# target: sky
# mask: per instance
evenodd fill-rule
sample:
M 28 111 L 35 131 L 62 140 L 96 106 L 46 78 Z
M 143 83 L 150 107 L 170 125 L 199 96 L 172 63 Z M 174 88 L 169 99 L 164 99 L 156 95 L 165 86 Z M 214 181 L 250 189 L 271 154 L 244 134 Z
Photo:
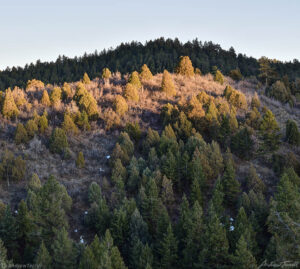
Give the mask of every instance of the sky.
M 228 50 L 232 45 L 237 52 L 258 58 L 264 56 L 284 61 L 290 61 L 300 58 L 300 0 L 216 0 L 212 1 L 194 0 L 105 0 L 50 0 L 0 0 L 0 70 L 14 66 L 21 66 L 38 60 L 45 61 L 54 61 L 60 55 L 65 55 L 69 57 L 80 56 L 86 52 L 90 53 L 117 46 L 122 42 L 138 41 L 143 42 L 160 37 L 171 38 L 177 37 L 183 42 L 197 38 L 201 41 L 213 41 Z

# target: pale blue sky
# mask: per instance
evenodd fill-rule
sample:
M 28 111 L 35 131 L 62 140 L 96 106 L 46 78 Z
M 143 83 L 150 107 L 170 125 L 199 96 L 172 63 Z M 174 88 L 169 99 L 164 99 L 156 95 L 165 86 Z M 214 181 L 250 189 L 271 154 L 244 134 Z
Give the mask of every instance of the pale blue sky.
M 142 42 L 159 37 L 172 38 L 177 37 L 183 42 L 197 38 L 202 41 L 212 41 L 219 44 L 227 50 L 231 45 L 239 52 L 256 57 L 265 56 L 285 61 L 300 58 L 300 0 L 239 0 L 216 0 L 212 1 L 192 0 L 147 0 L 117 0 L 111 1 L 79 0 L 0 0 L 0 70 L 10 66 L 23 66 L 27 63 L 34 62 L 39 59 L 43 61 L 51 61 L 63 54 L 70 57 L 79 56 L 85 52 L 90 53 L 96 50 L 100 51 L 105 48 L 114 47 L 121 43 L 134 40 Z

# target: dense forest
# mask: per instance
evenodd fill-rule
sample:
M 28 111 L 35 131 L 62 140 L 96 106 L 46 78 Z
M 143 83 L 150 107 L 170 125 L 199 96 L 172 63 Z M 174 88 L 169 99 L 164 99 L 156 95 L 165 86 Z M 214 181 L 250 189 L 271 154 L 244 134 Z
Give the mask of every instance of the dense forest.
M 143 44 L 136 42 L 122 44 L 114 49 L 104 50 L 98 54 L 97 50 L 95 53 L 72 59 L 61 56 L 54 62 L 44 62 L 38 61 L 34 64 L 27 65 L 23 68 L 18 67 L 8 68 L 0 73 L 0 89 L 16 86 L 22 87 L 26 86 L 27 81 L 34 78 L 47 83 L 55 84 L 79 80 L 84 72 L 87 72 L 91 78 L 99 77 L 103 68 L 108 67 L 112 72 L 130 73 L 135 70 L 139 70 L 143 64 L 146 64 L 154 74 L 163 72 L 164 68 L 172 73 L 181 55 L 186 55 L 190 57 L 194 66 L 198 68 L 205 74 L 212 71 L 213 66 L 217 66 L 225 75 L 229 75 L 230 70 L 239 69 L 244 76 L 257 76 L 259 73 L 259 63 L 257 59 L 240 54 L 237 55 L 234 49 L 224 50 L 220 46 L 211 42 L 201 42 L 196 39 L 191 42 L 182 43 L 177 39 L 168 39 L 160 38 Z M 281 78 L 286 74 L 291 81 L 300 76 L 300 62 L 296 60 L 284 63 L 276 60 L 271 60 L 272 66 Z
M 202 44 L 196 41 L 184 44 L 177 41 L 159 39 L 142 45 L 138 43 L 123 45 L 114 50 L 72 60 L 59 57 L 56 63 L 40 63 L 18 70 L 2 71 L 1 76 L 2 87 L 10 85 L 16 86 L 0 92 L 0 263 L 2 268 L 28 264 L 40 268 L 146 269 L 157 268 L 262 268 L 271 263 L 298 267 L 300 258 L 300 111 L 297 107 L 300 89 L 297 78 L 300 72 L 299 63 L 276 63 L 263 57 L 260 61 L 235 54 L 233 49 L 226 51 L 211 43 Z

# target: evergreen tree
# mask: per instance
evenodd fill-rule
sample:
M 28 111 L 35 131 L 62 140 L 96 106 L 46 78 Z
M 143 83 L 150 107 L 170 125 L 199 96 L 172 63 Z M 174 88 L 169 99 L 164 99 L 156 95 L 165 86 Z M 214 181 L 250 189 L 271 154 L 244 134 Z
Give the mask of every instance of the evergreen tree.
M 176 95 L 176 91 L 174 83 L 170 74 L 167 70 L 164 70 L 163 75 L 161 87 L 161 91 L 165 93 L 168 96 L 174 96 Z
M 12 262 L 8 260 L 7 256 L 7 252 L 6 248 L 5 248 L 2 240 L 0 238 L 0 260 L 1 268 L 9 268 L 12 264 L 10 263 Z
M 48 127 L 48 123 L 47 114 L 46 109 L 41 117 L 39 117 L 38 124 L 39 129 L 41 134 L 45 133 L 45 132 Z
M 214 81 L 215 81 L 221 84 L 222 86 L 224 82 L 224 77 L 222 73 L 220 72 L 222 71 L 217 70 L 214 75 Z
M 50 98 L 52 106 L 56 106 L 57 105 L 61 102 L 62 92 L 61 88 L 59 87 L 54 87 L 51 93 Z
M 223 189 L 225 197 L 224 198 L 224 202 L 229 206 L 233 206 L 236 204 L 238 196 L 240 192 L 240 183 L 236 180 L 235 175 L 235 171 L 233 162 L 230 152 L 225 164 L 225 171 L 223 175 L 222 180 Z
M 28 183 L 28 189 L 33 191 L 36 192 L 41 188 L 41 182 L 37 174 L 35 173 L 33 173 L 31 178 L 30 179 Z
M 56 238 L 53 243 L 51 247 L 53 252 L 53 266 L 56 268 L 68 269 L 75 268 L 76 260 L 76 255 L 74 246 L 73 241 L 69 239 L 67 231 L 63 228 L 63 229 L 58 231 L 57 234 Z
M 126 101 L 121 95 L 117 95 L 114 101 L 113 106 L 115 111 L 118 115 L 123 116 L 128 110 L 128 106 Z
M 88 113 L 87 115 L 86 111 L 81 111 L 83 112 L 79 113 L 78 117 L 76 119 L 76 123 L 79 127 L 85 131 L 89 131 L 91 128 L 88 117 Z
M 33 138 L 34 136 L 38 131 L 38 127 L 34 120 L 28 120 L 25 126 L 27 133 L 30 138 Z
M 192 63 L 189 57 L 187 56 L 182 56 L 181 55 L 180 60 L 176 69 L 176 73 L 180 74 L 187 77 L 190 77 L 194 76 L 194 69 L 192 65 Z
M 36 256 L 35 264 L 42 267 L 42 268 L 49 269 L 53 268 L 52 265 L 52 258 L 49 253 L 43 241 L 42 242 Z
M 251 100 L 251 107 L 252 109 L 256 108 L 259 109 L 260 107 L 260 102 L 257 92 L 255 92 L 255 93 Z
M 41 101 L 41 104 L 47 107 L 51 105 L 50 99 L 48 94 L 47 90 L 44 90 L 43 93 Z
M 128 81 L 128 83 L 132 84 L 135 88 L 136 86 L 136 89 L 140 89 L 142 86 L 141 81 L 140 83 L 139 75 L 137 71 L 133 71 L 135 72 L 132 72 Z
M 260 126 L 260 130 L 262 134 L 262 137 L 264 141 L 264 148 L 268 150 L 275 150 L 278 148 L 280 136 L 279 131 L 279 127 L 274 115 L 268 108 L 263 116 Z
M 252 254 L 251 251 L 247 245 L 247 243 L 243 236 L 241 236 L 237 244 L 237 247 L 234 256 L 231 257 L 231 260 L 233 264 L 233 267 L 231 268 L 238 268 L 236 269 L 243 268 L 249 268 L 249 269 L 253 268 L 253 269 L 257 268 L 257 266 L 255 258 Z
M 83 153 L 80 151 L 78 154 L 76 161 L 76 166 L 79 168 L 84 168 L 85 164 L 85 161 Z
M 5 210 L 4 216 L 1 218 L 0 223 L 0 237 L 9 253 L 9 257 L 13 257 L 14 258 L 18 256 L 18 251 L 17 253 L 18 248 L 18 244 L 17 240 L 18 236 L 18 229 L 15 217 L 12 214 L 10 206 L 8 205 Z M 0 256 L 1 258 L 1 253 Z
M 268 86 L 271 81 L 276 77 L 276 73 L 272 66 L 270 64 L 271 61 L 267 58 L 266 57 L 262 57 L 258 60 L 259 66 L 260 64 L 259 70 L 260 72 L 259 77 L 264 81 L 266 86 Z
M 140 77 L 142 81 L 145 81 L 150 80 L 154 77 L 153 76 L 150 70 L 146 64 L 144 64 L 141 68 Z
M 70 84 L 69 84 L 66 82 L 64 82 L 62 89 L 62 97 L 64 101 L 68 101 L 67 100 L 72 98 L 72 92 Z
M 135 102 L 138 102 L 139 100 L 139 94 L 137 89 L 135 85 L 130 83 L 127 83 L 124 91 L 124 96 L 127 100 Z
M 175 236 L 174 236 L 171 224 L 170 223 L 167 229 L 167 230 L 162 239 L 161 246 L 161 247 L 159 251 L 161 258 L 162 256 L 160 263 L 160 268 L 166 268 L 164 269 L 172 268 L 176 268 L 177 266 L 177 260 L 178 256 L 177 251 L 177 241 Z
M 163 176 L 161 192 L 162 202 L 167 206 L 171 206 L 175 200 L 174 197 L 173 189 L 171 180 L 169 179 L 165 176 Z
M 10 88 L 8 88 L 5 92 L 5 96 L 3 102 L 2 108 L 2 112 L 3 116 L 9 119 L 14 118 L 15 118 L 19 115 L 19 111 L 16 105 Z
M 204 239 L 205 245 L 203 249 L 199 254 L 199 262 L 197 266 L 207 268 L 215 268 L 215 267 L 219 268 L 226 267 L 228 264 L 229 256 L 228 252 L 229 246 L 227 238 L 225 229 L 219 219 L 212 204 L 210 204 L 208 211 L 207 221 L 205 227 Z
M 68 144 L 67 138 L 64 130 L 57 127 L 53 131 L 50 140 L 50 151 L 54 153 L 63 153 L 63 151 L 69 147 Z
M 83 76 L 83 79 L 82 80 L 84 84 L 89 84 L 91 82 L 89 77 L 87 73 L 85 72 Z
M 62 124 L 62 128 L 66 134 L 71 135 L 75 135 L 79 133 L 78 129 L 70 115 L 67 113 L 65 113 L 64 116 L 64 120 Z
M 286 123 L 286 136 L 285 138 L 288 143 L 293 145 L 298 146 L 300 145 L 300 134 L 298 130 L 298 128 L 295 122 L 291 120 L 288 120 Z
M 202 217 L 203 213 L 202 209 L 198 202 L 199 201 L 196 201 L 193 206 L 191 210 L 191 217 L 190 226 L 188 230 L 187 231 L 187 236 L 184 242 L 183 256 L 182 265 L 185 268 L 194 268 L 198 261 L 198 255 L 199 253 L 202 249 L 204 244 L 203 239 L 203 234 L 204 228 L 203 221 Z
M 22 143 L 26 144 L 29 140 L 27 132 L 22 123 L 18 123 L 15 134 L 15 138 L 14 139 L 16 144 L 20 144 Z
M 103 68 L 102 73 L 102 78 L 105 79 L 109 79 L 111 76 L 111 71 L 107 68 Z

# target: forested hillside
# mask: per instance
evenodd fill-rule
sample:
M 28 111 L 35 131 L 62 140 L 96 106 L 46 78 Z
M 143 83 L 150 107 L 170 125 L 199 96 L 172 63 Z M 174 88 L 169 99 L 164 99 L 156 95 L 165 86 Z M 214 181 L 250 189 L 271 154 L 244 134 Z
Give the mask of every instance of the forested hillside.
M 0 89 L 17 86 L 25 87 L 28 80 L 35 78 L 41 80 L 45 83 L 59 83 L 75 81 L 79 80 L 84 72 L 87 72 L 91 78 L 99 77 L 103 68 L 107 67 L 114 72 L 128 73 L 140 69 L 143 64 L 146 64 L 154 74 L 163 72 L 164 68 L 173 73 L 178 59 L 181 55 L 186 55 L 190 57 L 194 66 L 198 68 L 205 74 L 212 71 L 213 66 L 217 66 L 225 75 L 229 75 L 230 71 L 238 68 L 244 76 L 255 76 L 259 74 L 259 63 L 257 59 L 240 54 L 236 54 L 235 50 L 231 47 L 228 51 L 223 49 L 218 45 L 211 42 L 201 42 L 196 39 L 191 42 L 182 43 L 177 39 L 167 39 L 161 38 L 142 44 L 138 42 L 133 42 L 120 45 L 114 49 L 105 50 L 73 59 L 68 58 L 64 56 L 60 56 L 55 62 L 45 63 L 38 61 L 34 64 L 27 65 L 23 68 L 18 67 L 8 68 L 0 73 Z M 300 76 L 300 62 L 296 60 L 284 63 L 275 60 L 271 60 L 272 66 L 276 71 L 279 77 L 287 75 L 289 79 L 293 81 Z
M 265 261 L 298 263 L 300 258 L 300 111 L 298 107 L 300 84 L 297 78 L 300 72 L 299 63 L 282 64 L 263 58 L 259 61 L 224 50 L 214 44 L 188 43 L 183 45 L 176 41 L 160 39 L 143 45 L 135 43 L 121 46 L 114 50 L 73 60 L 60 58 L 56 63 L 39 64 L 20 70 L 5 71 L 0 74 L 2 86 L 14 86 L 0 92 L 0 262 L 5 268 L 15 264 L 33 264 L 43 268 L 103 268 L 107 269 L 196 268 L 257 268 Z

